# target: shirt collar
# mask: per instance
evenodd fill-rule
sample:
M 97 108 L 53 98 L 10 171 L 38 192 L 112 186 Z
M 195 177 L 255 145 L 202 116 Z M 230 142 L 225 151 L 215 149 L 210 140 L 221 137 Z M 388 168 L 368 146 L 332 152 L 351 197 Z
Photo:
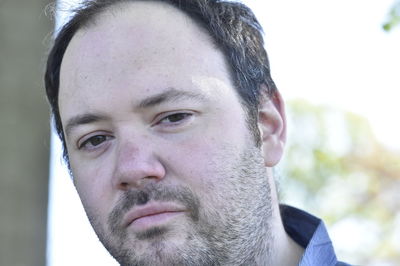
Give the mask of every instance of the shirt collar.
M 303 256 L 298 266 L 325 265 L 335 265 L 338 263 L 331 240 L 330 239 L 325 226 L 322 220 L 303 211 L 286 205 L 281 205 L 280 210 L 285 230 L 292 239 L 305 249 Z

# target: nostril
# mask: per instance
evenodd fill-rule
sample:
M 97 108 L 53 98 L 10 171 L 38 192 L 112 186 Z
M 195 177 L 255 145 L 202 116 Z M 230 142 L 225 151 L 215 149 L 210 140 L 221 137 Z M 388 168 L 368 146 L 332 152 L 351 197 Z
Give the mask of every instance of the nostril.
M 124 189 L 128 189 L 128 183 L 127 182 L 123 182 L 121 183 L 120 184 L 121 188 Z

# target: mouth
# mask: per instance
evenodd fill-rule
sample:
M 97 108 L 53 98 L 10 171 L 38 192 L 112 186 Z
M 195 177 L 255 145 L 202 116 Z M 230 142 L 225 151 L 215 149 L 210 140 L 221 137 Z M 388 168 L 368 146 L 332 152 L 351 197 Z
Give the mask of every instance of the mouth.
M 171 203 L 159 202 L 151 202 L 143 206 L 136 207 L 130 211 L 125 215 L 124 223 L 125 227 L 131 228 L 135 231 L 140 231 L 147 230 L 153 227 L 162 226 L 166 224 L 176 217 L 181 215 L 185 213 L 185 210 L 180 206 Z

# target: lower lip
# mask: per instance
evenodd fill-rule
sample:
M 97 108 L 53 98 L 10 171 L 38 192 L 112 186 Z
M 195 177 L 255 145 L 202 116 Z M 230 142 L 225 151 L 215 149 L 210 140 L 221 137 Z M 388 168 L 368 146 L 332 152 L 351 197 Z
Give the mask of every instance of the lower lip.
M 151 215 L 145 216 L 144 216 L 133 221 L 129 226 L 135 230 L 140 231 L 150 229 L 151 227 L 160 226 L 164 225 L 172 219 L 184 213 L 182 212 L 162 212 L 164 213 L 159 213 Z

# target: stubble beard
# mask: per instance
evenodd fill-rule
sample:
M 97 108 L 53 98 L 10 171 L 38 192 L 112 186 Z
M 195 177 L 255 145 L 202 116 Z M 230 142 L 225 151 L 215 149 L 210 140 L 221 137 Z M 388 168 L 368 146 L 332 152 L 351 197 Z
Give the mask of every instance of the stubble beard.
M 131 190 L 126 192 L 109 216 L 107 226 L 101 224 L 94 212 L 86 208 L 89 219 L 100 240 L 113 257 L 123 266 L 191 265 L 195 266 L 242 265 L 269 265 L 273 241 L 273 234 L 271 230 L 271 217 L 272 213 L 271 190 L 267 178 L 262 156 L 258 148 L 252 147 L 243 152 L 236 159 L 236 163 L 230 167 L 218 165 L 215 175 L 219 175 L 226 183 L 223 189 L 210 196 L 216 206 L 213 210 L 206 209 L 197 195 L 187 187 L 179 186 L 172 187 L 156 184 L 151 184 L 139 190 Z M 170 233 L 170 227 L 155 227 L 132 237 L 132 232 L 128 232 L 126 227 L 121 224 L 123 215 L 134 206 L 146 204 L 149 200 L 162 201 L 172 201 L 183 205 L 188 211 L 186 219 L 189 223 L 184 227 L 185 243 L 178 245 L 172 244 L 168 239 Z M 136 249 L 141 241 L 146 242 L 146 253 L 139 253 Z M 226 162 L 224 157 L 214 161 Z M 226 150 L 223 154 L 235 154 Z M 177 233 L 177 227 L 172 232 Z

